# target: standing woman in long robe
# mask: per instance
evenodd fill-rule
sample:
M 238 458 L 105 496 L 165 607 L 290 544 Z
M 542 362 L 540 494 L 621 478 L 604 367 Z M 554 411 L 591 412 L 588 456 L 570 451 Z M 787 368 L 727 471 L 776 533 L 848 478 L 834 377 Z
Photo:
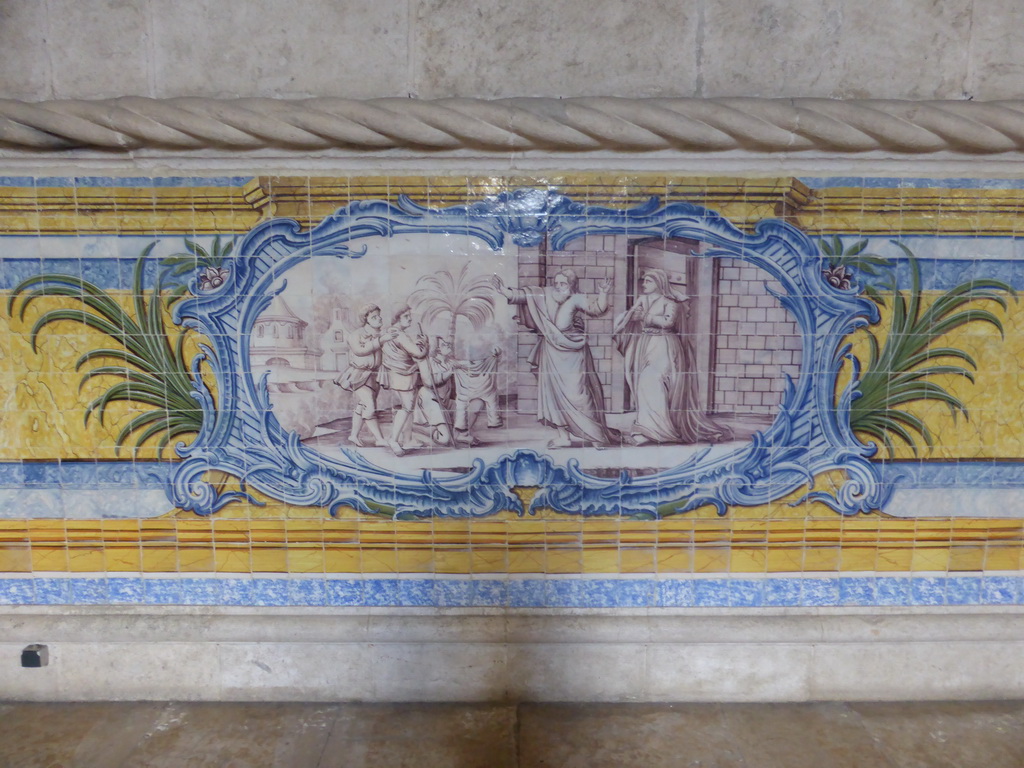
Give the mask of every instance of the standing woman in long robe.
M 629 435 L 635 444 L 658 443 L 709 443 L 722 442 L 731 438 L 731 430 L 714 422 L 700 407 L 696 354 L 692 340 L 680 334 L 684 317 L 684 303 L 672 292 L 666 272 L 660 269 L 646 270 L 641 281 L 641 295 L 630 309 L 618 318 L 613 332 L 617 348 L 624 355 L 627 380 L 636 405 L 636 418 Z

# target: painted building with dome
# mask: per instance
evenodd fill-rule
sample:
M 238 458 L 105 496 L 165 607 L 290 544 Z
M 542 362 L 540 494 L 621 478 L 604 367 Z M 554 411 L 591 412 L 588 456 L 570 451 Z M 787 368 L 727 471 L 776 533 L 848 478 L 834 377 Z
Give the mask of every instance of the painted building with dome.
M 290 368 L 310 371 L 320 369 L 320 351 L 311 348 L 307 335 L 309 324 L 294 313 L 280 293 L 273 300 L 270 305 L 259 317 L 254 325 L 250 339 L 250 358 L 252 367 L 255 372 L 265 368 Z

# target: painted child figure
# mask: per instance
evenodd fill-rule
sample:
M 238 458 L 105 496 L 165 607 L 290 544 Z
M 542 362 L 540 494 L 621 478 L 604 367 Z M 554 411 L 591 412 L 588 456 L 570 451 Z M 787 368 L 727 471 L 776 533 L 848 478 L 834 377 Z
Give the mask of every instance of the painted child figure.
M 452 437 L 450 412 L 455 393 L 454 375 L 451 343 L 442 337 L 435 337 L 433 353 L 420 362 L 421 385 L 418 391 L 416 423 L 430 425 L 432 442 L 441 445 L 452 445 Z
M 465 436 L 465 441 L 472 444 L 474 440 L 471 436 L 468 420 L 469 408 L 474 401 L 480 401 L 485 408 L 488 428 L 501 428 L 504 424 L 499 408 L 499 392 L 497 380 L 497 366 L 502 351 L 496 346 L 489 357 L 481 360 L 460 360 L 453 363 L 456 398 L 454 426 L 457 436 Z
M 397 333 L 393 328 L 381 334 L 382 320 L 380 308 L 374 304 L 367 304 L 359 310 L 360 329 L 348 335 L 349 356 L 348 367 L 334 382 L 343 389 L 353 393 L 355 404 L 353 408 L 349 442 L 362 448 L 368 445 L 359 437 L 364 424 L 377 445 L 386 444 L 377 417 L 378 412 L 377 399 L 380 386 L 378 376 L 382 361 L 382 346 L 396 337 Z

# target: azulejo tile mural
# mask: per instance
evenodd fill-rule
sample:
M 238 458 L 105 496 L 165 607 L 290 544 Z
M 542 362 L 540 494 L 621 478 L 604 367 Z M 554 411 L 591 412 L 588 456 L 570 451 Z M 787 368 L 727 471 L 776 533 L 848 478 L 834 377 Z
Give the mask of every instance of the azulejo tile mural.
M 2 262 L 0 532 L 0 600 L 19 603 L 114 602 L 335 605 L 828 605 L 1018 603 L 1024 535 L 1024 447 L 1021 430 L 1021 244 L 1016 231 L 1024 185 L 1014 180 L 875 178 L 682 178 L 580 175 L 535 178 L 463 177 L 0 178 L 0 258 Z

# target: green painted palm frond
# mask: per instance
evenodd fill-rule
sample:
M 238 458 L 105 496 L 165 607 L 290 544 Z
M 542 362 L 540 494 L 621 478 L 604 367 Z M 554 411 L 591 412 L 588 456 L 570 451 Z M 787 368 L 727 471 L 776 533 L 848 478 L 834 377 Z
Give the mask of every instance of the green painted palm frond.
M 909 445 L 917 453 L 916 434 L 930 448 L 934 446 L 934 436 L 921 418 L 903 409 L 908 404 L 930 402 L 943 404 L 954 417 L 961 414 L 968 419 L 968 410 L 960 399 L 929 378 L 935 376 L 959 376 L 973 383 L 977 363 L 969 353 L 956 347 L 935 345 L 940 338 L 959 328 L 976 323 L 991 325 L 1003 335 L 1002 319 L 989 309 L 977 307 L 977 302 L 991 302 L 1005 311 L 1008 306 L 1007 297 L 1017 298 L 1011 285 L 992 279 L 970 280 L 941 294 L 925 309 L 919 264 L 911 250 L 901 243 L 893 241 L 907 255 L 911 284 L 906 294 L 891 278 L 888 287 L 891 315 L 890 326 L 881 347 L 874 333 L 868 335 L 868 360 L 856 385 L 859 396 L 851 403 L 850 424 L 854 430 L 882 441 L 892 458 L 895 454 L 894 437 Z
M 186 330 L 178 331 L 172 339 L 164 319 L 164 305 L 161 300 L 162 278 L 158 276 L 151 292 L 144 288 L 145 267 L 154 243 L 142 250 L 133 270 L 131 310 L 126 310 L 108 293 L 94 284 L 74 276 L 55 274 L 38 275 L 23 281 L 13 289 L 8 300 L 8 313 L 23 320 L 30 305 L 45 297 L 61 297 L 79 302 L 79 307 L 63 307 L 45 310 L 34 322 L 30 332 L 32 347 L 36 350 L 41 332 L 52 324 L 65 321 L 76 322 L 107 336 L 114 344 L 88 350 L 76 362 L 76 371 L 83 371 L 79 389 L 95 379 L 117 379 L 87 405 L 84 417 L 87 424 L 93 415 L 103 424 L 110 403 L 122 402 L 145 407 L 122 427 L 115 443 L 118 450 L 134 435 L 136 448 L 160 434 L 158 449 L 161 453 L 171 439 L 197 433 L 202 423 L 202 412 L 192 394 L 194 390 L 192 374 L 185 354 Z M 230 250 L 230 244 L 225 250 L 215 241 L 214 250 L 220 255 Z M 205 252 L 193 243 L 196 250 Z

